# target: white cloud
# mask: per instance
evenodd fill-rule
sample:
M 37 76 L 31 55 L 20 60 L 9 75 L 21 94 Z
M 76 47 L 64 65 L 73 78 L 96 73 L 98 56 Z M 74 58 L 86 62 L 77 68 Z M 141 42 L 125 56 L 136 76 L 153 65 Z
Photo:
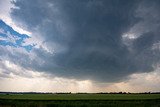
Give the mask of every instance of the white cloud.
M 1 6 L 0 13 L 0 19 L 2 20 L 10 26 L 16 31 L 17 31 L 22 34 L 26 34 L 31 36 L 32 35 L 31 32 L 25 30 L 20 27 L 17 26 L 13 21 L 10 15 L 12 7 L 13 8 L 18 8 L 14 6 L 14 5 L 10 2 L 14 0 L 0 0 L 0 8 Z
M 31 37 L 29 38 L 24 40 L 24 41 L 23 45 L 34 44 L 32 43 L 36 44 L 35 48 L 40 48 L 42 47 L 47 50 L 46 51 L 50 52 L 49 51 L 47 47 L 44 43 L 43 40 L 44 42 L 43 38 L 40 38 L 44 36 L 37 36 L 41 34 L 37 34 L 36 31 L 34 34 L 31 32 L 23 29 L 25 25 L 22 26 L 22 23 L 21 26 L 19 26 L 15 23 L 11 17 L 11 14 L 10 14 L 13 8 L 19 8 L 17 7 L 16 7 L 10 2 L 15 0 L 0 0 L 0 7 L 1 5 L 0 14 L 0 19 L 5 22 L 5 23 L 11 27 L 16 31 L 21 34 L 27 34 L 27 35 Z M 10 37 L 9 41 L 10 40 L 13 42 L 15 42 L 15 38 L 14 38 L 10 36 Z M 0 38 L 0 40 L 7 40 L 4 38 Z M 0 29 L 0 32 L 4 33 L 2 29 Z

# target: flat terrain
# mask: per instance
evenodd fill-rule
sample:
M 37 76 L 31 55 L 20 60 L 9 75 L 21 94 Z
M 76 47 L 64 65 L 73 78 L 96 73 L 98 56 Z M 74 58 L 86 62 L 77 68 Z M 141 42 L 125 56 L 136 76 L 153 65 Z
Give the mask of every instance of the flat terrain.
M 152 99 L 160 99 L 160 94 L 15 94 L 3 95 L 4 94 L 0 95 L 0 99 L 10 99 L 27 100 L 135 100 Z
M 103 107 L 107 107 L 105 106 L 114 107 L 160 107 L 160 94 L 0 94 L 0 107 L 54 107 L 58 106 L 59 107 L 98 107 L 96 106 Z

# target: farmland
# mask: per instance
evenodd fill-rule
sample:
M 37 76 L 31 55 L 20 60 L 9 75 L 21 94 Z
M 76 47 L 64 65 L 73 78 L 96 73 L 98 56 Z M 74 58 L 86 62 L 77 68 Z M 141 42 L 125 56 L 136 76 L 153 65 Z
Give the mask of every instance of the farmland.
M 56 107 L 54 106 L 63 107 L 98 107 L 96 106 L 103 107 L 107 106 L 114 107 L 122 107 L 120 106 L 127 107 L 160 107 L 160 94 L 0 94 L 0 107 Z

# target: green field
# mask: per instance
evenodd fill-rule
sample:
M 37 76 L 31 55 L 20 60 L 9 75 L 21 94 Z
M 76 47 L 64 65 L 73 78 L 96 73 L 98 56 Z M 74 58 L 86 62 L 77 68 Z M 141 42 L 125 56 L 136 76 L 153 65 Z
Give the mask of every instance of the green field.
M 98 107 L 107 107 L 105 106 L 114 107 L 160 107 L 160 94 L 11 94 L 7 95 L 5 94 L 1 94 L 0 97 L 0 107 Z
M 152 99 L 160 99 L 160 94 L 10 94 L 8 95 L 0 95 L 0 99 L 14 99 L 23 100 L 21 99 L 26 100 L 135 100 Z

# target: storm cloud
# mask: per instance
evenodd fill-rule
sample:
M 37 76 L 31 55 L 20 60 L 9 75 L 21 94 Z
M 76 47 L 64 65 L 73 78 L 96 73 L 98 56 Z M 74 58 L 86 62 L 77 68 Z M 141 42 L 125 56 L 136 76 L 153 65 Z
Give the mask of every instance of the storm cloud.
M 43 39 L 43 44 L 40 45 L 45 44 L 48 49 L 48 51 L 42 47 L 33 49 L 31 52 L 36 56 L 35 59 L 28 59 L 28 63 L 21 61 L 21 63 L 16 63 L 27 69 L 30 69 L 42 72 L 50 73 L 60 77 L 79 79 L 89 79 L 99 81 L 104 81 L 109 82 L 120 81 L 127 78 L 128 75 L 140 72 L 149 72 L 154 71 L 154 66 L 159 64 L 160 59 L 160 55 L 159 48 L 160 33 L 158 29 L 160 28 L 160 12 L 159 14 L 160 6 L 160 2 L 157 0 L 150 1 L 134 0 L 33 0 L 17 0 L 12 2 L 17 8 L 12 9 L 11 15 L 15 22 L 20 26 L 23 24 L 25 29 L 33 33 L 32 35 Z

